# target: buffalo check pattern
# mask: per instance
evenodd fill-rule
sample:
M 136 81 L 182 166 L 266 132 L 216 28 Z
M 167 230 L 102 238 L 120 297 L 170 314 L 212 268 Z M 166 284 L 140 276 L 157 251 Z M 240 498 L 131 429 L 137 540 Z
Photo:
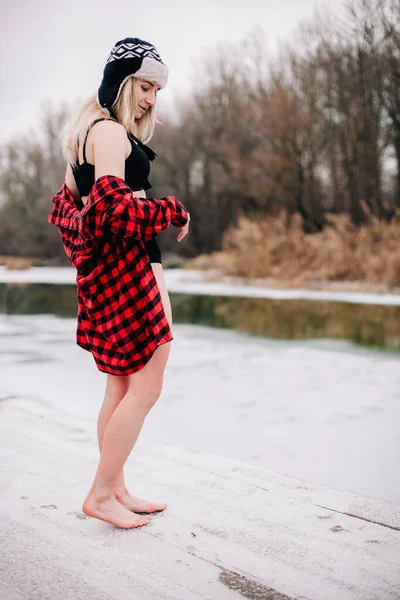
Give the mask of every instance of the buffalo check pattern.
M 158 200 L 152 198 L 138 199 L 120 177 L 106 175 L 99 178 L 92 187 L 86 206 L 82 209 L 78 208 L 71 192 L 65 183 L 53 198 L 53 207 L 47 219 L 59 229 L 66 254 L 77 271 L 76 281 L 78 305 L 76 342 L 79 346 L 91 352 L 99 371 L 115 375 L 129 375 L 143 368 L 159 345 L 171 341 L 173 337 L 164 312 L 160 292 L 145 247 L 144 242 L 171 225 L 182 227 L 187 223 L 188 214 L 184 206 L 171 195 Z

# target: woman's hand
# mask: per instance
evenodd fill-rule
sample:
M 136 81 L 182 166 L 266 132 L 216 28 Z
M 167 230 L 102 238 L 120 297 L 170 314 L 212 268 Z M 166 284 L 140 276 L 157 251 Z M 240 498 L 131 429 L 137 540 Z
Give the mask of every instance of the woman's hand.
M 178 236 L 177 237 L 177 241 L 179 242 L 188 234 L 189 230 L 190 215 L 188 212 L 188 220 L 184 227 L 180 228 L 180 232 Z

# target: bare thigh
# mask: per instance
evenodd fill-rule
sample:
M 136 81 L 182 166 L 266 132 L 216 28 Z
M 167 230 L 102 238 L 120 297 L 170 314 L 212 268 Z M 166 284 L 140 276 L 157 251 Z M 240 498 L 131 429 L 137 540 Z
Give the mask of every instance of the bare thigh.
M 164 373 L 168 360 L 170 352 L 170 341 L 159 346 L 154 352 L 151 358 L 142 369 L 128 376 L 114 376 L 107 374 L 107 379 L 105 399 L 103 403 L 102 411 L 114 410 L 125 395 L 133 395 L 135 399 L 133 404 L 139 406 L 147 412 L 151 409 L 161 394 L 163 383 Z

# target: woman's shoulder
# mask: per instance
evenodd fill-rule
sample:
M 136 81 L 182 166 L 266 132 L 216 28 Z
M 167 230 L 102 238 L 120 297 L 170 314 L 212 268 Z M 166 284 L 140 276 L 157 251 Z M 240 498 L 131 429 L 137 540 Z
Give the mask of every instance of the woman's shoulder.
M 120 153 L 126 156 L 129 151 L 128 145 L 130 146 L 126 131 L 123 125 L 112 119 L 105 119 L 94 122 L 90 129 L 87 139 L 88 142 L 86 150 L 86 154 L 89 162 L 94 164 L 94 157 L 97 152 L 112 154 L 113 153 Z
M 100 119 L 96 119 L 91 126 L 89 132 L 91 135 L 92 139 L 104 138 L 121 139 L 126 140 L 127 132 L 123 125 L 117 122 L 116 120 L 107 118 Z

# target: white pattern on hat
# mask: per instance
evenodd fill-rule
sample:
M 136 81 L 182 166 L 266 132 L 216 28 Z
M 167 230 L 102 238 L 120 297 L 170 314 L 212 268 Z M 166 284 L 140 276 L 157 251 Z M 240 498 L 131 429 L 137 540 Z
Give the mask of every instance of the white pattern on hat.
M 112 50 L 107 60 L 107 64 L 115 60 L 123 59 L 128 58 L 135 58 L 150 57 L 158 61 L 162 62 L 161 58 L 155 47 L 150 44 L 137 43 L 139 44 L 126 42 L 124 43 L 116 44 Z

